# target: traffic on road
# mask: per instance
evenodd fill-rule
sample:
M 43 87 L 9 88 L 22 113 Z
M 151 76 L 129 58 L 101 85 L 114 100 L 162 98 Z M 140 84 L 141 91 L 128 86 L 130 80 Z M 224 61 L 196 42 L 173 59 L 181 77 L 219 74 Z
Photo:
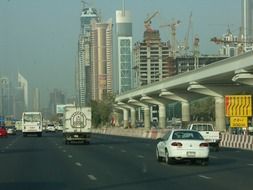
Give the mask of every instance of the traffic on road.
M 99 190 L 110 189 L 124 190 L 131 189 L 141 190 L 154 189 L 185 189 L 189 190 L 194 189 L 220 190 L 225 188 L 232 190 L 242 189 L 247 190 L 252 189 L 253 183 L 252 179 L 253 167 L 253 152 L 239 149 L 226 149 L 221 147 L 219 152 L 209 151 L 209 165 L 204 167 L 197 163 L 191 162 L 184 160 L 171 164 L 156 161 L 156 148 L 157 140 L 114 136 L 93 134 L 89 145 L 78 142 L 66 145 L 61 131 L 54 133 L 45 133 L 39 138 L 35 135 L 30 135 L 25 137 L 19 132 L 6 138 L 0 138 L 0 159 L 1 163 L 0 182 L 0 187 L 5 190 L 28 189 L 64 190 L 87 189 Z

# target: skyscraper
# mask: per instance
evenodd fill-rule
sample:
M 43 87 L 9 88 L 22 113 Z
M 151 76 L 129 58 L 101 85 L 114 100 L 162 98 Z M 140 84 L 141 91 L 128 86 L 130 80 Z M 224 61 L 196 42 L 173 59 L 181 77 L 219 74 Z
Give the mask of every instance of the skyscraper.
M 32 106 L 32 110 L 35 111 L 40 111 L 40 95 L 39 90 L 40 89 L 37 88 L 33 89 L 33 96 L 32 97 L 33 99 L 32 102 L 33 100 L 32 104 L 33 102 Z
M 116 92 L 121 93 L 131 89 L 133 84 L 132 77 L 132 28 L 131 15 L 130 11 L 126 11 L 124 7 L 124 1 L 123 3 L 123 9 L 121 10 L 117 10 L 116 13 L 116 24 L 117 46 L 117 61 L 115 65 L 114 66 L 114 70 L 117 71 L 112 74 L 117 75 L 113 77 L 117 79 L 115 81 L 116 83 Z
M 23 90 L 24 103 L 25 109 L 26 111 L 28 108 L 28 82 L 19 72 L 18 75 L 18 87 Z
M 92 100 L 102 100 L 102 96 L 107 93 L 112 93 L 112 21 L 111 19 L 106 22 L 97 22 L 93 20 L 92 22 L 91 41 L 91 50 L 92 54 L 91 55 L 92 59 L 91 63 L 92 67 L 91 68 Z
M 243 36 L 245 43 L 246 41 L 246 46 L 252 46 L 253 40 L 253 0 L 242 0 L 242 20 Z
M 91 69 L 91 51 L 90 47 L 91 41 L 90 35 L 91 29 L 91 21 L 93 20 L 98 21 L 99 19 L 98 14 L 96 9 L 94 8 L 85 7 L 84 1 L 80 17 L 81 27 L 78 44 L 78 61 L 76 67 L 76 94 L 78 102 L 79 105 L 84 106 L 88 104 L 91 98 L 91 75 L 90 77 Z

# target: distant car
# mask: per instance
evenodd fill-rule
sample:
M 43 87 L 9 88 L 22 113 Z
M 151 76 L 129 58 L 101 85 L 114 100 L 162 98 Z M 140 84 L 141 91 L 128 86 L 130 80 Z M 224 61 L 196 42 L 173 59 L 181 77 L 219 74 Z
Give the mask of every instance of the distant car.
M 12 135 L 16 135 L 16 130 L 15 126 L 8 126 L 10 127 L 6 127 L 7 131 L 8 134 Z
M 200 161 L 201 165 L 208 165 L 209 159 L 209 146 L 208 142 L 206 142 L 201 134 L 197 131 L 191 130 L 187 130 L 175 129 L 170 131 L 162 138 L 158 139 L 159 141 L 157 145 L 156 152 L 156 156 L 158 161 L 162 161 L 162 159 L 164 159 L 166 163 L 171 164 L 176 161 L 183 160 L 189 160 L 194 163 L 196 161 Z
M 55 132 L 56 130 L 55 126 L 53 125 L 55 124 L 48 124 L 46 128 L 46 132 Z
M 56 128 L 57 131 L 63 131 L 63 125 L 57 125 Z
M 0 137 L 7 137 L 8 135 L 6 128 L 4 126 L 0 126 Z

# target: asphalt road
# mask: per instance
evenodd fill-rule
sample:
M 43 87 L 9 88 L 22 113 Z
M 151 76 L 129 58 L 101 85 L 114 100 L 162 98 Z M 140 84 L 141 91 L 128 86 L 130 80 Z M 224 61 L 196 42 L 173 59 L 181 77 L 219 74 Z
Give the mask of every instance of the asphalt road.
M 94 135 L 90 145 L 75 144 L 69 145 L 65 145 L 61 133 L 49 134 L 44 133 L 42 137 L 31 136 L 25 137 L 18 135 L 5 138 L 0 138 L 0 190 L 16 190 L 20 189 L 25 190 L 75 190 L 79 189 L 88 190 L 109 190 L 113 189 L 128 190 L 132 189 L 139 190 L 168 189 L 193 190 L 222 190 L 226 189 L 233 190 L 253 190 L 253 152 L 236 149 L 223 149 L 219 152 L 211 152 L 209 165 L 204 167 L 198 164 L 183 163 L 179 163 L 172 165 L 157 162 L 155 156 L 155 141 L 147 139 L 141 139 L 98 135 Z

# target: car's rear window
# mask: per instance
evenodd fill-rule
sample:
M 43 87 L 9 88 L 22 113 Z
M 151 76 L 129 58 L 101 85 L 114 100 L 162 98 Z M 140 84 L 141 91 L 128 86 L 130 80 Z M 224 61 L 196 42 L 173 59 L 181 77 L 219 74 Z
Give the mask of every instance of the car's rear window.
M 201 134 L 195 131 L 175 131 L 173 134 L 172 139 L 189 139 L 193 140 L 191 139 L 199 140 L 203 140 L 203 138 Z

